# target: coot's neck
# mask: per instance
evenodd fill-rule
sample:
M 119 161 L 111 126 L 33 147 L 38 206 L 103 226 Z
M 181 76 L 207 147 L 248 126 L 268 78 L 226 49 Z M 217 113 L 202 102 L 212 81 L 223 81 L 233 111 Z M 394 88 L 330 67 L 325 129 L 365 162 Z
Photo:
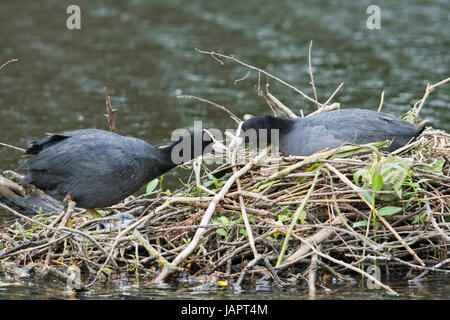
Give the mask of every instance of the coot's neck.
M 161 151 L 163 163 L 166 170 L 170 170 L 174 168 L 180 164 L 173 160 L 172 153 L 172 152 L 176 146 L 180 143 L 182 142 L 178 141 L 175 141 L 175 142 L 168 146 L 164 148 L 158 149 Z
M 172 160 L 172 156 L 171 155 L 174 148 L 178 141 L 177 141 L 166 147 L 159 149 L 161 152 L 163 165 L 165 170 L 168 171 L 179 165 Z
M 171 150 L 173 147 L 173 145 L 163 148 L 158 148 L 148 143 L 146 150 L 143 154 L 141 160 L 139 164 L 139 168 L 143 174 L 139 178 L 145 183 L 156 178 L 165 173 L 169 171 L 177 166 L 171 159 Z
M 169 170 L 181 164 L 189 161 L 203 154 L 206 148 L 212 141 L 207 142 L 203 141 L 202 137 L 197 135 L 191 134 L 191 136 L 185 136 L 174 142 L 166 148 L 160 149 L 162 153 L 165 166 Z

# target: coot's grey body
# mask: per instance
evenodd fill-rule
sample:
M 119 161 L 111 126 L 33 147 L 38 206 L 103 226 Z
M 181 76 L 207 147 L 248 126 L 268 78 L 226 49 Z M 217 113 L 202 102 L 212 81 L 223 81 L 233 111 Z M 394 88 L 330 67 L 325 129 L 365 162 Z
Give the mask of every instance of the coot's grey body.
M 245 121 L 242 128 L 256 128 L 279 129 L 279 148 L 281 153 L 286 156 L 307 156 L 326 148 L 331 149 L 338 147 L 346 143 L 363 144 L 386 140 L 393 140 L 386 151 L 391 152 L 403 146 L 416 137 L 423 131 L 424 127 L 415 126 L 386 113 L 362 109 L 341 109 L 303 118 L 287 119 L 277 118 L 269 116 L 255 117 Z M 262 117 L 270 117 L 265 119 Z
M 172 161 L 170 152 L 172 146 L 165 149 L 159 149 L 142 140 L 96 129 L 85 129 L 65 132 L 36 141 L 30 142 L 27 154 L 36 154 L 36 156 L 23 164 L 19 169 L 28 169 L 26 176 L 18 183 L 23 184 L 32 184 L 58 200 L 63 200 L 68 194 L 76 202 L 77 206 L 88 209 L 95 208 L 101 208 L 113 205 L 137 191 L 146 183 L 176 166 Z

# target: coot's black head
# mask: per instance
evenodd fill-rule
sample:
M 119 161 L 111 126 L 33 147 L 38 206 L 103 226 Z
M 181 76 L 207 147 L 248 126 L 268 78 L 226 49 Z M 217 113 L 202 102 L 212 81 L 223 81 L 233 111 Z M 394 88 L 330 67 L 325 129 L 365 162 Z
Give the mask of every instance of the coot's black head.
M 204 130 L 195 130 L 186 135 L 180 136 L 172 145 L 165 149 L 170 155 L 172 162 L 177 165 L 191 160 L 210 151 L 213 141 L 210 135 Z
M 256 142 L 261 147 L 263 147 L 265 142 L 268 144 L 273 143 L 277 143 L 281 133 L 282 135 L 290 126 L 289 120 L 268 115 L 263 116 L 259 116 L 253 117 L 243 122 L 242 127 L 242 132 L 241 136 L 243 136 L 246 143 L 251 142 Z
M 242 129 L 245 131 L 249 129 L 253 129 L 257 130 L 264 129 L 268 130 L 275 129 L 281 129 L 282 123 L 280 120 L 284 120 L 270 115 L 265 115 L 263 116 L 256 116 L 249 119 L 243 122 Z

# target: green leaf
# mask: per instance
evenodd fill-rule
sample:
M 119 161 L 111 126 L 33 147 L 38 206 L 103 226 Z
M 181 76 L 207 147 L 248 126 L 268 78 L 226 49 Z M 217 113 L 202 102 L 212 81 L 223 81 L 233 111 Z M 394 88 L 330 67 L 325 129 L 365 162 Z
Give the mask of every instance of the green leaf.
M 112 271 L 112 269 L 106 267 L 101 270 L 107 274 L 110 274 Z
M 361 196 L 368 202 L 371 203 L 372 201 L 372 193 L 368 192 L 361 192 Z
M 202 186 L 206 188 L 207 188 L 215 183 L 213 182 L 215 181 L 209 181 L 211 180 L 207 181 L 206 181 L 202 183 Z
M 359 178 L 361 175 L 366 173 L 369 172 L 368 170 L 363 168 L 364 169 L 360 169 L 354 173 L 353 178 L 354 181 L 357 186 L 361 186 L 359 184 Z
M 301 183 L 307 179 L 306 177 L 300 177 L 294 180 L 296 181 L 293 182 L 297 183 Z
M 256 192 L 264 189 L 267 187 L 271 186 L 273 184 L 278 182 L 280 180 L 275 180 L 270 182 L 269 182 L 262 185 L 256 189 L 252 190 L 252 192 Z
M 289 216 L 280 214 L 280 215 L 277 216 L 278 220 L 278 223 L 279 221 L 282 226 L 283 222 L 290 220 L 289 219 Z
M 379 164 L 377 164 L 374 171 L 372 179 L 372 189 L 376 191 L 380 191 L 382 189 L 383 185 L 383 178 L 380 172 L 381 170 L 381 165 Z
M 412 223 L 415 224 L 422 224 L 424 222 L 424 218 L 426 214 L 425 212 L 424 214 L 422 214 L 416 217 Z
M 244 228 L 240 228 L 239 232 L 241 232 L 239 233 L 246 236 L 247 234 L 247 230 Z
M 421 183 L 433 180 L 428 178 L 425 178 L 421 179 L 414 183 L 417 184 L 418 187 Z
M 159 180 L 157 179 L 155 179 L 151 181 L 147 184 L 146 191 L 147 195 L 148 194 L 154 191 L 154 190 L 157 186 L 159 182 Z
M 311 172 L 317 169 L 318 168 L 322 167 L 325 164 L 321 163 L 317 163 L 313 165 L 306 170 L 306 172 Z
M 217 178 L 213 176 L 213 175 L 206 171 L 206 173 L 209 178 L 215 185 L 216 189 L 217 189 L 221 186 Z
M 327 158 L 346 157 L 350 155 L 361 153 L 365 153 L 367 152 L 374 151 L 378 152 L 378 148 L 383 148 L 384 146 L 385 148 L 388 143 L 387 141 L 378 141 L 380 142 L 375 142 L 367 144 L 359 145 L 344 145 L 338 148 L 328 151 L 321 152 L 327 155 Z
M 178 178 L 178 180 L 182 183 L 184 187 L 189 188 L 189 184 L 185 183 L 180 179 L 182 178 Z
M 384 175 L 386 174 L 393 169 L 397 169 L 400 173 L 405 175 L 406 177 L 408 173 L 406 168 L 403 167 L 399 164 L 403 164 L 403 159 L 399 160 L 394 158 L 389 158 L 384 162 L 386 162 L 382 169 L 381 174 Z M 408 163 L 406 163 L 406 167 L 409 169 Z M 395 162 L 388 162 L 390 161 L 397 161 Z
M 441 174 L 443 174 L 443 167 L 445 163 L 445 159 L 441 158 L 437 159 L 432 163 L 430 164 L 424 164 L 417 166 L 418 168 L 436 173 Z
M 392 215 L 402 210 L 402 208 L 401 207 L 389 206 L 385 206 L 387 207 L 383 207 L 378 210 L 377 211 L 377 215 L 380 216 L 387 216 Z
M 226 216 L 221 216 L 220 219 L 223 224 L 228 224 L 229 222 L 228 218 L 224 217 Z
M 367 220 L 362 220 L 364 221 L 360 221 L 353 224 L 353 228 L 359 227 L 363 227 L 367 226 Z
M 301 224 L 305 224 L 308 222 L 304 219 L 306 219 L 306 216 L 307 214 L 303 209 L 300 213 L 298 218 L 300 219 Z
M 391 201 L 395 199 L 402 198 L 402 187 L 408 177 L 408 172 L 412 164 L 412 159 L 388 156 L 387 158 L 382 158 L 380 162 L 376 162 L 367 166 L 363 169 L 358 170 L 354 175 L 355 184 L 360 177 L 363 182 L 363 189 L 371 189 L 377 191 L 381 190 L 388 191 L 395 191 L 392 193 L 385 193 L 375 194 L 374 198 L 385 201 Z
M 221 228 L 219 229 L 217 229 L 216 232 L 217 233 L 222 236 L 225 237 L 227 236 L 227 231 L 226 233 L 225 229 Z

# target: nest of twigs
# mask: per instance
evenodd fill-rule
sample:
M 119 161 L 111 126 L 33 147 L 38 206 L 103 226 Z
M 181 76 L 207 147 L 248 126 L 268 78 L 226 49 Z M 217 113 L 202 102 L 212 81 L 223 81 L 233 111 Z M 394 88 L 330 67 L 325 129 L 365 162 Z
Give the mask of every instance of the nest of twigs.
M 104 219 L 94 219 L 84 212 L 76 210 L 71 219 L 71 228 L 67 227 L 67 212 L 39 213 L 31 218 L 9 208 L 20 220 L 0 231 L 0 270 L 17 275 L 48 274 L 72 284 L 77 271 L 81 271 L 81 281 L 76 288 L 87 289 L 91 284 L 108 280 L 119 274 L 127 274 L 155 281 L 165 280 L 172 276 L 182 279 L 203 277 L 212 285 L 238 287 L 267 273 L 277 286 L 292 285 L 304 280 L 308 283 L 310 292 L 314 292 L 318 273 L 325 273 L 345 281 L 365 277 L 392 294 L 396 293 L 375 274 L 368 271 L 367 266 L 384 264 L 389 270 L 414 271 L 416 281 L 430 272 L 449 273 L 448 245 L 450 237 L 450 134 L 428 127 L 416 141 L 386 156 L 378 151 L 386 142 L 360 146 L 343 146 L 334 150 L 326 150 L 308 157 L 284 157 L 265 149 L 249 155 L 244 152 L 225 154 L 226 163 L 212 171 L 202 165 L 201 159 L 193 162 L 193 179 L 178 190 L 170 192 L 159 189 L 157 181 L 151 182 L 145 194 L 103 211 Z M 261 74 L 279 80 L 263 70 L 245 64 L 250 70 L 258 72 L 258 90 L 270 105 L 288 116 L 296 116 L 271 94 L 259 91 Z M 447 80 L 427 88 L 425 95 L 414 107 L 417 114 L 429 93 Z M 214 53 L 202 52 L 216 59 L 229 59 L 241 63 L 237 59 Z M 335 92 L 321 108 L 325 109 Z
M 277 285 L 286 285 L 295 281 L 302 272 L 317 272 L 317 268 L 310 268 L 312 261 L 323 271 L 345 280 L 353 279 L 357 273 L 371 277 L 364 269 L 375 261 L 388 265 L 390 269 L 449 272 L 446 266 L 450 234 L 449 215 L 450 166 L 445 157 L 450 153 L 449 135 L 439 130 L 427 129 L 417 141 L 409 145 L 397 159 L 413 159 L 402 185 L 402 198 L 394 198 L 395 191 L 364 189 L 361 177 L 356 179 L 355 174 L 375 163 L 385 165 L 384 159 L 392 159 L 393 155 L 381 158 L 375 153 L 339 158 L 342 152 L 362 153 L 361 147 L 347 146 L 347 150 L 337 149 L 309 157 L 283 158 L 261 152 L 249 162 L 235 165 L 232 172 L 230 162 L 211 172 L 206 169 L 200 178 L 171 193 L 157 190 L 105 211 L 105 219 L 93 219 L 84 212 L 76 212 L 72 217 L 72 229 L 60 224 L 66 213 L 55 214 L 41 213 L 27 220 L 22 220 L 1 231 L 0 265 L 4 271 L 17 272 L 19 266 L 36 271 L 44 266 L 46 270 L 64 280 L 71 278 L 65 271 L 71 265 L 81 269 L 84 284 L 109 274 L 128 273 L 152 279 L 164 279 L 173 272 L 179 275 L 197 277 L 210 275 L 229 284 L 240 285 L 247 271 L 271 273 Z M 135 219 L 130 225 L 119 224 L 117 215 L 120 211 L 133 215 Z M 443 158 L 438 172 L 424 165 L 436 162 Z M 377 195 L 394 196 L 388 201 L 378 199 Z

